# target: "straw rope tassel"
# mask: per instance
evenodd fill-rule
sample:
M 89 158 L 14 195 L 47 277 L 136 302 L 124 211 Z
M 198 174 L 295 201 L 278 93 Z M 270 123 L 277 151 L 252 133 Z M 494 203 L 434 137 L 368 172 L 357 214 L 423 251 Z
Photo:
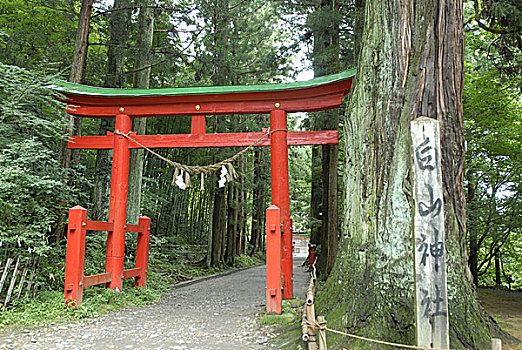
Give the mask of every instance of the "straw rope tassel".
M 191 181 L 189 172 L 185 172 L 184 176 L 184 180 L 187 188 L 189 188 L 191 185 Z
M 174 187 L 176 179 L 179 175 L 180 170 L 179 168 L 175 168 L 175 169 L 172 181 L 172 184 Z

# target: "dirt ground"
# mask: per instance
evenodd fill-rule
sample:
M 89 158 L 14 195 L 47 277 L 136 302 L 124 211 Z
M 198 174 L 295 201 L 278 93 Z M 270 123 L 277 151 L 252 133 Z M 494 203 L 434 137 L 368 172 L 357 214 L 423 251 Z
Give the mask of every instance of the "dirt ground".
M 488 312 L 502 328 L 502 329 L 522 341 L 522 291 L 512 291 L 490 288 L 479 288 L 478 291 L 479 298 L 483 306 Z M 510 342 L 503 340 L 503 349 L 508 350 L 522 350 L 522 343 Z

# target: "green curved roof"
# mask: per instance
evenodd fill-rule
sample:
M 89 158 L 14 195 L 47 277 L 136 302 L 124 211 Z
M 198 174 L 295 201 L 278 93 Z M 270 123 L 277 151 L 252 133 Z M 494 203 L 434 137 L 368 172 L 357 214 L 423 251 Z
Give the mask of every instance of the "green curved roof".
M 354 77 L 356 73 L 356 69 L 355 68 L 339 73 L 320 77 L 307 81 L 303 81 L 288 83 L 251 85 L 223 86 L 195 87 L 171 88 L 139 89 L 109 88 L 94 87 L 78 84 L 74 84 L 58 80 L 50 87 L 60 93 L 71 95 L 117 97 L 156 96 L 170 96 L 193 95 L 216 94 L 250 93 L 261 92 L 271 92 L 295 90 L 318 87 L 329 84 L 350 79 Z

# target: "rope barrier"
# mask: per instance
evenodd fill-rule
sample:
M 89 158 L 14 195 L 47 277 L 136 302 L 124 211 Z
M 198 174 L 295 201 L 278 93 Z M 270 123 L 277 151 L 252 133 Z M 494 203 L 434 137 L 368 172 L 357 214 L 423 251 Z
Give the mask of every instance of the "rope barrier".
M 360 336 L 335 330 L 328 328 L 326 320 L 319 315 L 320 322 L 315 320 L 315 311 L 311 321 L 307 316 L 306 318 L 307 307 L 305 302 L 305 307 L 303 311 L 302 325 L 303 333 L 303 340 L 309 339 L 309 334 L 305 327 L 305 324 L 309 330 L 311 328 L 319 331 L 316 336 L 324 338 L 323 344 L 326 346 L 325 331 L 328 331 L 337 334 L 357 339 L 374 343 L 409 349 L 428 350 L 451 350 L 449 349 L 430 348 L 411 345 L 400 344 L 396 343 L 383 341 Z M 311 292 L 311 305 L 309 304 L 313 310 L 313 288 L 316 277 L 316 269 L 315 264 L 317 260 L 315 260 L 310 273 L 310 285 L 307 291 L 307 304 L 309 297 L 309 292 Z M 323 350 L 320 346 L 320 350 Z
M 353 338 L 370 342 L 386 345 L 403 348 L 413 349 L 426 350 L 450 350 L 448 349 L 444 349 L 432 348 L 422 347 L 410 345 L 401 344 L 389 342 L 377 340 L 360 336 L 355 335 L 331 329 L 325 326 L 324 325 L 324 330 L 341 335 L 347 336 Z M 320 327 L 319 324 L 318 327 Z
M 289 131 L 286 129 L 276 129 L 271 131 L 267 131 L 263 136 L 231 157 L 217 163 L 204 166 L 194 165 L 192 166 L 179 163 L 171 160 L 161 155 L 129 136 L 130 132 L 126 134 L 116 129 L 113 134 L 125 137 L 147 151 L 176 168 L 176 171 L 174 175 L 173 184 L 175 179 L 179 174 L 179 169 L 190 175 L 203 174 L 214 172 L 222 168 L 222 166 L 226 166 L 231 174 L 232 177 L 236 177 L 236 173 L 231 164 L 249 150 L 268 136 L 277 131 Z M 185 181 L 190 186 L 190 179 L 186 174 Z

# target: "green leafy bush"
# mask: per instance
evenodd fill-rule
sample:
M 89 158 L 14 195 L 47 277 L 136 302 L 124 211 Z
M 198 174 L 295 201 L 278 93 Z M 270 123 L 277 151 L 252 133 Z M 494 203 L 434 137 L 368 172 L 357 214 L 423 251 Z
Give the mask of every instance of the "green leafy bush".
M 55 94 L 49 88 L 49 80 L 43 74 L 31 72 L 21 68 L 0 64 L 0 241 L 4 247 L 15 247 L 30 254 L 34 252 L 39 255 L 44 255 L 51 249 L 48 240 L 48 235 L 60 210 L 65 210 L 64 206 L 71 191 L 68 185 L 64 182 L 65 172 L 59 165 L 57 157 L 61 135 L 63 106 L 54 98 Z

